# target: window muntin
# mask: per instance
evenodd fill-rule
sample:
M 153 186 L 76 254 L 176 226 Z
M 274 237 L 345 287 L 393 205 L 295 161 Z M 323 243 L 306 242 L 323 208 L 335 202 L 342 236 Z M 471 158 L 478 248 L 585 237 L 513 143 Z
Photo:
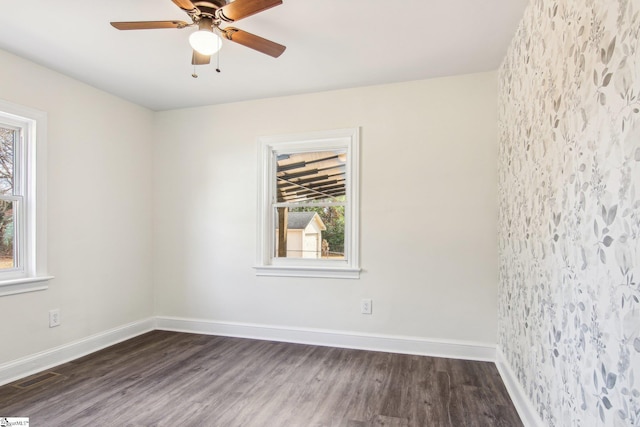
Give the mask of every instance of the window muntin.
M 260 138 L 260 165 L 261 173 L 259 209 L 258 264 L 256 268 L 258 275 L 263 275 L 359 278 L 358 245 L 358 173 L 359 133 L 357 128 L 308 134 L 267 137 Z

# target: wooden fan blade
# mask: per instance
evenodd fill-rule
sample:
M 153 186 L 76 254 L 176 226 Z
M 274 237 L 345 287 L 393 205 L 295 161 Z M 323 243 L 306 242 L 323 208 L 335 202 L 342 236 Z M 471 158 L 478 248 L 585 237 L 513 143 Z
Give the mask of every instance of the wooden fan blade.
M 189 0 L 172 0 L 178 7 L 185 11 L 192 11 L 197 10 L 197 7 Z
M 119 30 L 130 30 L 153 29 L 176 28 L 183 28 L 189 25 L 187 22 L 181 21 L 136 21 L 132 22 L 111 22 L 111 25 L 115 28 Z
M 193 50 L 192 59 L 192 64 L 195 65 L 206 65 L 210 63 L 211 57 L 212 56 L 203 55 L 198 52 L 195 50 Z
M 242 30 L 233 27 L 229 27 L 222 30 L 224 35 L 227 39 L 263 53 L 276 58 L 280 56 L 285 51 L 286 47 L 284 46 L 269 40 Z
M 278 5 L 282 4 L 282 0 L 236 0 L 218 9 L 216 15 L 217 17 L 227 22 L 233 22 L 263 11 Z

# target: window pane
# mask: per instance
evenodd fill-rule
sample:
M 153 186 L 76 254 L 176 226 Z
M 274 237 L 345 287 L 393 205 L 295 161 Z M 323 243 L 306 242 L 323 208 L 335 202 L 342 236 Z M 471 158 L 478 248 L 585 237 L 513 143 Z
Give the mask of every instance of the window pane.
M 278 153 L 277 160 L 277 202 L 307 202 L 324 200 L 329 201 L 333 200 L 337 197 L 344 196 L 346 192 L 346 182 L 345 178 L 347 157 L 345 151 L 318 151 L 303 153 Z
M 281 207 L 275 208 L 275 240 L 274 256 L 281 258 L 334 259 L 345 259 L 344 250 L 345 222 L 344 214 L 345 210 L 344 206 L 318 206 L 316 207 L 301 207 L 293 208 Z
M 14 226 L 15 222 L 14 204 L 10 201 L 0 200 L 0 269 L 8 269 L 16 267 L 14 246 L 15 238 Z
M 14 129 L 2 127 L 0 125 L 0 194 L 7 195 L 13 194 L 14 170 L 14 146 L 17 136 L 17 131 Z

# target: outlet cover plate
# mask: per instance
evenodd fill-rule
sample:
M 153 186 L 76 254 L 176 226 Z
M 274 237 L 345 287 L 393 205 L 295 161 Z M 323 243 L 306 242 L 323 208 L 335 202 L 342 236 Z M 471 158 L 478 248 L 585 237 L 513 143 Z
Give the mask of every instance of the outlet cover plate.
M 49 311 L 49 327 L 51 328 L 55 327 L 60 326 L 60 310 L 58 309 L 54 309 Z
M 361 313 L 364 314 L 372 314 L 372 299 L 362 299 L 361 302 Z

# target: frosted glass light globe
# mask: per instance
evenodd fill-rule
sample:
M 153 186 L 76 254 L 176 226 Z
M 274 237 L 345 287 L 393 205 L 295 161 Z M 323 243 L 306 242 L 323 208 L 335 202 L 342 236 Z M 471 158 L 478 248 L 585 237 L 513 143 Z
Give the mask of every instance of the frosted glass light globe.
M 205 30 L 199 30 L 192 33 L 189 37 L 189 42 L 192 48 L 202 55 L 210 56 L 217 52 L 221 48 L 222 42 L 221 38 L 216 34 L 211 31 Z

